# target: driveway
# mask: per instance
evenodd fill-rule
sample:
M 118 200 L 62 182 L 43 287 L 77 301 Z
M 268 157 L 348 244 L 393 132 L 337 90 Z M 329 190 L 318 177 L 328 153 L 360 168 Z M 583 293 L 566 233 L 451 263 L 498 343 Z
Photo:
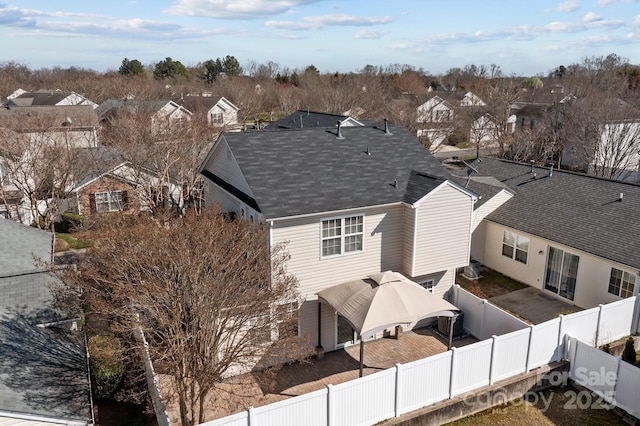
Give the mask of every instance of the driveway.
M 498 306 L 515 314 L 524 319 L 529 321 L 534 324 L 538 324 L 554 318 L 561 314 L 567 314 L 581 310 L 583 309 L 578 307 L 533 287 L 529 287 L 518 290 L 490 298 L 489 301 Z

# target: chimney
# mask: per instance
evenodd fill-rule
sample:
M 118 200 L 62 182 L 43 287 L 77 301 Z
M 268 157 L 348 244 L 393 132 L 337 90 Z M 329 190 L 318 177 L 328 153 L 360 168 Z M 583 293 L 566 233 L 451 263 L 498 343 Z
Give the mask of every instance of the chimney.
M 341 128 L 341 123 L 339 120 L 337 123 L 337 138 L 340 139 L 344 139 L 344 136 L 342 135 Z

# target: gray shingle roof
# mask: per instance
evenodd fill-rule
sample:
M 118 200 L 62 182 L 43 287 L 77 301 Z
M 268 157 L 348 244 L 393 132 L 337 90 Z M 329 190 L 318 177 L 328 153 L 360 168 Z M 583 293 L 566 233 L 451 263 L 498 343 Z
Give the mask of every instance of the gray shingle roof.
M 52 238 L 51 233 L 5 219 L 0 219 L 0 277 L 18 274 L 33 271 L 37 269 L 34 258 L 38 258 L 46 262 L 51 262 Z
M 548 176 L 548 168 L 535 167 L 536 179 L 532 177 L 529 165 L 494 159 L 483 159 L 482 163 L 475 165 L 480 174 L 493 176 L 514 190 L 515 196 L 488 216 L 488 220 L 584 251 L 609 260 L 640 269 L 640 221 L 637 216 L 640 211 L 640 185 L 620 182 L 569 172 L 554 170 L 552 177 Z M 617 201 L 621 192 L 624 196 L 622 201 Z
M 34 262 L 34 256 L 50 262 L 52 234 L 4 219 L 0 219 L 0 358 L 0 411 L 37 415 L 87 422 L 91 420 L 91 410 L 88 378 L 83 335 L 54 328 L 41 328 L 36 325 L 65 319 L 64 314 L 53 308 L 51 286 L 61 282 L 42 268 L 38 268 Z
M 311 127 L 336 127 L 338 121 L 342 121 L 350 117 L 349 116 L 303 110 L 299 110 L 272 123 L 265 127 L 265 130 L 290 129 L 295 129 Z
M 451 176 L 405 127 L 399 126 L 389 126 L 390 134 L 386 134 L 382 128 L 372 127 L 342 127 L 343 139 L 337 137 L 337 129 L 309 128 L 282 131 L 244 132 L 231 132 L 221 135 L 229 145 L 254 195 L 258 207 L 266 219 L 400 202 L 413 202 Z

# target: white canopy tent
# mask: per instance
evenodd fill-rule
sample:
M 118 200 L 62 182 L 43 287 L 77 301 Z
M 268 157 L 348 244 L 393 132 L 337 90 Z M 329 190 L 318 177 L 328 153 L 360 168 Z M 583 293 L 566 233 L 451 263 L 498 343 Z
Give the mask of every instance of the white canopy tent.
M 386 271 L 370 275 L 367 279 L 354 280 L 328 288 L 317 293 L 320 301 L 328 304 L 349 323 L 358 334 L 360 341 L 360 373 L 362 377 L 363 361 L 363 349 L 364 339 L 373 337 L 380 331 L 398 325 L 407 325 L 426 318 L 439 316 L 454 317 L 459 310 L 456 306 L 433 294 L 418 284 L 408 279 L 400 273 L 390 271 Z M 451 340 L 452 331 L 449 334 Z

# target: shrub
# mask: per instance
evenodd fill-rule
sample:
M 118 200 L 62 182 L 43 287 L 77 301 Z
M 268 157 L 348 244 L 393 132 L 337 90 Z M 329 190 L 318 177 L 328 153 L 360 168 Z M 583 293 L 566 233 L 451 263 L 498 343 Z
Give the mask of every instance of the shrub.
M 634 338 L 630 337 L 626 340 L 622 356 L 622 360 L 627 362 L 633 365 L 635 365 L 636 359 L 636 353 L 634 345 Z
M 66 225 L 67 229 L 72 231 L 81 228 L 85 225 L 87 221 L 87 217 L 82 215 L 76 214 L 69 212 L 65 212 L 61 214 L 63 221 Z
M 610 344 L 604 344 L 601 349 L 606 353 L 611 354 L 611 349 Z
M 94 397 L 100 399 L 111 397 L 120 384 L 122 380 L 124 372 L 124 362 L 120 340 L 114 336 L 99 335 L 90 337 L 88 343 L 88 347 L 90 359 L 90 365 Z

